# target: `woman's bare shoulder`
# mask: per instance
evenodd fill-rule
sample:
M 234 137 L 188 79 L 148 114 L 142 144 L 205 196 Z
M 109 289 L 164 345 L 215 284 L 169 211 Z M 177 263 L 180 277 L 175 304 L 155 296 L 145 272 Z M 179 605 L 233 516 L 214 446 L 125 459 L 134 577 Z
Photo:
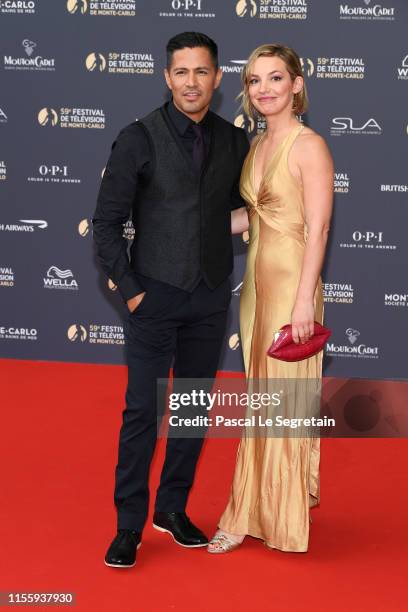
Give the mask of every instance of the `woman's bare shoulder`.
M 307 126 L 305 126 L 294 143 L 293 151 L 295 155 L 304 158 L 312 155 L 316 155 L 319 157 L 327 157 L 332 158 L 327 144 L 324 138 L 314 130 Z

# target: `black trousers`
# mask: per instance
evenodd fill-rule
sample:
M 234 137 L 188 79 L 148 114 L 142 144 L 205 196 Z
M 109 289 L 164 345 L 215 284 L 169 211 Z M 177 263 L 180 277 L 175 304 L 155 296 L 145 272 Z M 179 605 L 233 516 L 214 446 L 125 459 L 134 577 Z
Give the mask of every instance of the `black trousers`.
M 174 358 L 173 373 L 175 378 L 213 378 L 216 374 L 221 347 L 225 332 L 227 312 L 231 298 L 231 290 L 229 278 L 214 290 L 209 289 L 203 281 L 190 293 L 141 275 L 139 279 L 146 292 L 145 296 L 135 312 L 129 315 L 125 324 L 125 336 L 128 370 L 128 383 L 123 421 L 120 433 L 118 462 L 116 472 L 114 499 L 118 515 L 118 528 L 142 531 L 147 518 L 149 499 L 148 479 L 150 466 L 157 439 L 157 379 L 169 377 L 169 370 Z M 166 455 L 155 503 L 155 510 L 165 512 L 184 512 L 188 495 L 193 482 L 196 465 L 204 438 L 171 438 L 167 439 Z

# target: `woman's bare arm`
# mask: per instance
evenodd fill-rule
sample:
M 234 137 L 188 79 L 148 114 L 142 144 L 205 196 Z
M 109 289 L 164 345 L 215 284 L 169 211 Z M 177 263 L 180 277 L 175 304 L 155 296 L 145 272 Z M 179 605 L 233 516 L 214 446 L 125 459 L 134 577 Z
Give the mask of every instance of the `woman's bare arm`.
M 306 342 L 313 333 L 314 311 L 314 295 L 323 264 L 330 225 L 333 197 L 333 175 L 334 171 L 332 158 L 324 139 L 312 132 L 300 138 L 294 156 L 300 172 L 303 186 L 305 215 L 305 219 L 307 227 L 307 239 L 304 253 L 302 269 L 294 307 L 292 313 L 292 334 L 295 342 Z

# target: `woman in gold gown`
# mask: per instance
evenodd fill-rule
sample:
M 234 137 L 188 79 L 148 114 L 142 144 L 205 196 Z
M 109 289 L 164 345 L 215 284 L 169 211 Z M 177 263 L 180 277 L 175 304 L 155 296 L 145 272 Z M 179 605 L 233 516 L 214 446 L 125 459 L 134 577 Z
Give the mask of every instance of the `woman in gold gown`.
M 251 55 L 243 71 L 243 108 L 250 117 L 259 116 L 266 121 L 266 130 L 254 139 L 242 170 L 240 189 L 247 206 L 233 212 L 232 227 L 234 234 L 249 229 L 250 240 L 240 305 L 240 327 L 246 376 L 248 380 L 321 380 L 322 353 L 300 362 L 285 362 L 272 359 L 266 354 L 275 332 L 287 323 L 291 323 L 294 342 L 306 342 L 313 333 L 313 320 L 323 322 L 323 299 L 320 273 L 324 258 L 332 208 L 333 166 L 330 154 L 323 138 L 297 120 L 297 116 L 306 111 L 307 99 L 299 57 L 293 50 L 283 45 L 272 44 L 259 46 Z M 261 538 L 268 547 L 290 552 L 305 552 L 308 548 L 310 508 L 319 503 L 319 467 L 320 451 L 319 438 L 248 436 L 245 432 L 239 446 L 230 497 L 219 522 L 219 529 L 208 546 L 208 553 L 228 552 L 240 545 L 246 535 Z

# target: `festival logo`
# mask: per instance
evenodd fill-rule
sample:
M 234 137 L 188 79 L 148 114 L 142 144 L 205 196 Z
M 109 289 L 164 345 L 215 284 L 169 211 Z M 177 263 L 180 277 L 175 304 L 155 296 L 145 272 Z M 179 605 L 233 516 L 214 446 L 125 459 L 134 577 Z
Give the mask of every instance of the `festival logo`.
M 38 114 L 38 121 L 41 126 L 55 126 L 59 123 L 60 128 L 104 129 L 106 125 L 106 121 L 105 114 L 103 109 L 84 108 L 74 108 L 62 107 L 57 111 L 52 108 L 47 107 L 40 110 Z
M 151 53 L 143 52 L 109 52 L 105 55 L 95 52 L 88 55 L 85 61 L 86 68 L 91 72 L 104 72 L 105 70 L 110 74 L 154 74 L 154 59 Z
M 391 21 L 395 19 L 395 7 L 385 7 L 381 4 L 370 0 L 359 0 L 351 3 L 340 4 L 339 9 L 339 17 L 343 20 L 352 20 L 375 21 L 381 20 L 384 21 Z
M 365 75 L 365 63 L 362 57 L 318 57 L 316 64 L 316 78 L 333 79 L 364 79 Z
M 243 113 L 241 113 L 235 118 L 234 123 L 235 126 L 244 129 L 251 138 L 255 136 L 263 133 L 266 129 L 266 122 L 263 118 L 259 118 L 255 121 L 253 118 L 249 117 Z
M 378 359 L 379 355 L 379 346 L 370 346 L 363 343 L 359 342 L 361 334 L 359 330 L 350 327 L 345 330 L 345 334 L 348 344 L 342 344 L 340 345 L 333 342 L 327 342 L 325 350 L 326 355 L 334 357 L 368 358 L 373 359 Z
M 24 39 L 21 44 L 27 56 L 20 56 L 4 55 L 3 62 L 4 60 L 4 69 L 9 70 L 49 71 L 55 71 L 55 58 L 46 58 L 41 55 L 33 55 L 38 44 L 28 39 Z
M 68 339 L 72 342 L 85 342 L 87 338 L 88 335 L 86 330 L 84 326 L 80 324 L 73 324 L 68 328 L 67 335 Z
M 237 333 L 235 333 L 231 335 L 229 339 L 229 348 L 234 351 L 238 349 L 240 345 L 240 341 L 239 334 Z
M 40 110 L 38 114 L 38 121 L 41 126 L 50 126 L 55 127 L 58 123 L 58 114 L 54 109 L 49 107 L 45 107 Z
M 108 345 L 124 345 L 124 333 L 123 326 L 117 325 L 91 324 L 89 327 L 89 344 Z
M 397 69 L 398 79 L 399 80 L 408 80 L 408 55 L 406 55 L 403 59 L 401 63 L 401 66 Z
M 363 231 L 357 230 L 352 233 L 352 242 L 341 242 L 339 246 L 343 248 L 382 250 L 394 251 L 398 248 L 396 244 L 386 243 L 383 231 L 373 232 L 375 231 Z
M 88 8 L 88 1 L 86 0 L 68 0 L 67 3 L 67 7 L 68 11 L 72 14 L 81 13 L 79 14 L 84 14 L 87 12 Z
M 333 303 L 352 304 L 354 300 L 354 289 L 351 283 L 340 282 L 342 283 L 323 283 L 323 287 L 324 303 Z
M 85 237 L 89 234 L 91 227 L 90 221 L 89 220 L 85 218 L 86 219 L 81 220 L 78 226 L 78 232 L 80 236 Z
M 28 219 L 24 220 L 19 220 L 19 223 L 0 223 L 0 231 L 4 231 L 19 232 L 24 233 L 26 232 L 31 233 L 39 229 L 47 229 L 48 225 L 47 221 L 43 220 L 31 220 Z
M 100 53 L 92 53 L 87 56 L 85 63 L 88 70 L 89 71 L 103 72 L 106 68 L 106 60 L 104 56 Z
M 74 279 L 74 275 L 70 269 L 62 270 L 55 266 L 51 266 L 47 271 L 46 275 L 43 279 L 44 284 L 44 288 L 53 289 L 61 289 L 78 290 L 79 288 L 77 281 Z
M 344 194 L 349 193 L 350 187 L 350 179 L 348 173 L 344 172 L 335 172 L 334 177 L 334 193 Z
M 260 117 L 255 120 L 248 116 L 244 113 L 240 113 L 234 120 L 234 126 L 244 129 L 251 138 L 257 135 L 263 134 L 266 129 L 266 120 Z M 297 118 L 300 123 L 303 123 L 303 119 L 302 115 L 297 115 Z
M 303 20 L 307 19 L 308 13 L 308 0 L 237 0 L 235 8 L 236 15 L 241 18 L 251 18 L 285 20 Z
M 35 14 L 36 6 L 36 0 L 0 0 L 0 14 L 14 14 L 18 15 L 25 14 Z
M 37 174 L 27 177 L 27 182 L 42 183 L 50 183 L 57 184 L 61 183 L 68 184 L 81 184 L 81 179 L 71 177 L 68 165 L 56 164 L 42 164 L 38 167 Z
M 333 136 L 348 135 L 382 135 L 382 128 L 374 118 L 370 118 L 363 123 L 350 117 L 336 117 L 332 119 L 332 124 L 330 130 L 330 134 Z
M 0 287 L 4 287 L 9 288 L 13 287 L 15 283 L 15 278 L 13 269 L 10 267 L 4 267 L 0 266 Z
M 6 162 L 4 161 L 0 161 L 0 181 L 5 181 L 7 178 L 7 171 Z
M 80 342 L 82 343 L 88 341 L 89 344 L 108 345 L 124 345 L 124 333 L 123 326 L 117 325 L 94 324 L 90 324 L 87 330 L 83 324 L 73 324 L 68 328 L 67 335 L 68 339 L 72 342 Z
M 254 0 L 238 0 L 236 7 L 236 14 L 240 17 L 244 17 L 248 16 L 251 17 L 255 17 L 258 11 L 257 5 Z
M 215 5 L 215 0 L 161 0 L 160 4 L 161 6 L 158 15 L 165 18 L 215 18 L 215 14 L 210 7 Z
M 315 66 L 313 60 L 310 58 L 305 58 L 301 57 L 300 60 L 302 69 L 305 76 L 310 77 L 315 73 Z
M 36 341 L 38 338 L 38 333 L 37 329 L 33 328 L 28 328 L 9 326 L 4 326 L 0 325 L 0 340 L 12 340 L 29 341 L 27 340 Z
M 239 114 L 235 119 L 233 124 L 237 127 L 244 129 L 248 134 L 252 134 L 252 131 L 253 133 L 255 127 L 255 123 L 253 119 L 243 114 Z
M 67 10 L 72 15 L 106 16 L 115 17 L 128 17 L 136 15 L 136 0 L 67 0 Z
M 388 293 L 386 292 L 384 296 L 384 305 L 388 307 L 408 307 L 408 293 L 403 294 L 399 293 L 391 293 L 393 292 Z

